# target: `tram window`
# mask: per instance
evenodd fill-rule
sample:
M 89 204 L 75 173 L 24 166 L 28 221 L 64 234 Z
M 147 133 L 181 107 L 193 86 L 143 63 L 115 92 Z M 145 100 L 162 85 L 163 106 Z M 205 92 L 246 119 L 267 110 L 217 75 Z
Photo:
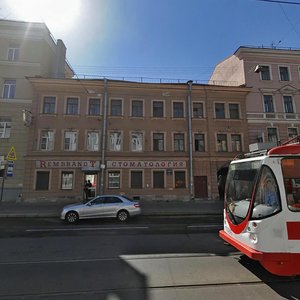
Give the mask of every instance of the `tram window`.
M 234 224 L 238 224 L 242 222 L 246 217 L 248 213 L 250 205 L 250 201 L 252 197 L 254 187 L 260 166 L 257 162 L 244 162 L 230 165 L 229 170 L 227 177 L 226 194 L 226 209 L 228 213 L 229 217 Z
M 266 166 L 262 166 L 260 177 L 257 186 L 254 199 L 254 204 L 251 219 L 257 219 L 264 218 L 274 214 L 281 210 L 279 190 L 277 182 L 275 177 L 273 173 L 270 168 Z
M 282 167 L 285 189 L 286 196 L 288 207 L 291 211 L 298 212 L 300 212 L 300 159 L 298 158 L 288 158 L 282 160 Z

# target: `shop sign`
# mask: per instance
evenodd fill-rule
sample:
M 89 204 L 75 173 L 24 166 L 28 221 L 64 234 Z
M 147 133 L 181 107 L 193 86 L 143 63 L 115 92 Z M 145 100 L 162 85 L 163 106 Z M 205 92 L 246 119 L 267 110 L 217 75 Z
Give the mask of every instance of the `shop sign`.
M 64 161 L 48 160 L 37 160 L 36 163 L 36 168 L 46 169 L 59 168 L 80 168 L 84 170 L 99 170 L 100 165 L 100 161 L 91 160 L 81 161 L 73 160 L 75 161 L 68 161 L 62 160 Z
M 108 161 L 107 164 L 107 168 L 141 168 L 146 169 L 144 168 L 159 169 L 163 169 L 168 168 L 166 169 L 182 168 L 186 168 L 186 161 Z

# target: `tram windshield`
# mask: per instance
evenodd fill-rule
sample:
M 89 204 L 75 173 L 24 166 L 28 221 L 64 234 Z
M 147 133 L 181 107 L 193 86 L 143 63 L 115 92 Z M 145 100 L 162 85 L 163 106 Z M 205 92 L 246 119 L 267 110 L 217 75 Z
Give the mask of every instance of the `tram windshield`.
M 300 212 L 300 158 L 285 158 L 287 159 L 283 159 L 281 165 L 282 165 L 282 169 L 284 181 L 286 197 L 287 201 L 288 207 L 291 211 L 298 212 Z
M 240 224 L 246 217 L 248 213 L 250 206 L 250 201 L 252 197 L 253 192 L 259 173 L 261 166 L 261 161 L 247 161 L 249 162 L 234 163 L 230 165 L 229 170 L 227 177 L 225 197 L 226 205 L 226 210 L 230 219 L 234 225 Z

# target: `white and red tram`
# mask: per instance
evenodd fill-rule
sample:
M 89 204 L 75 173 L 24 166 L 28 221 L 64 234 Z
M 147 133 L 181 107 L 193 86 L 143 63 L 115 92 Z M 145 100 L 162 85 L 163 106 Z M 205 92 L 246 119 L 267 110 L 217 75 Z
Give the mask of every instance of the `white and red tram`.
M 292 143 L 288 142 L 283 145 L 275 147 L 263 153 L 249 154 L 245 158 L 234 160 L 230 164 L 226 183 L 224 213 L 224 229 L 219 232 L 220 237 L 249 257 L 260 262 L 263 267 L 271 273 L 283 276 L 300 275 L 300 149 L 299 136 Z

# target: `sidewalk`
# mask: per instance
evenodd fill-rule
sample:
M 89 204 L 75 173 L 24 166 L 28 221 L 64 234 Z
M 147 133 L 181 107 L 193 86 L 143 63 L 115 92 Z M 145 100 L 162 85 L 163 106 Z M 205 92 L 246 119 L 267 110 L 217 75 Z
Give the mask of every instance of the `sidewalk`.
M 223 201 L 217 200 L 204 200 L 182 201 L 175 200 L 165 201 L 147 201 L 140 201 L 143 216 L 174 216 L 219 215 L 223 215 Z M 3 202 L 0 205 L 0 217 L 59 217 L 63 207 L 69 203 L 46 202 L 48 203 L 27 203 L 21 202 L 17 203 Z

